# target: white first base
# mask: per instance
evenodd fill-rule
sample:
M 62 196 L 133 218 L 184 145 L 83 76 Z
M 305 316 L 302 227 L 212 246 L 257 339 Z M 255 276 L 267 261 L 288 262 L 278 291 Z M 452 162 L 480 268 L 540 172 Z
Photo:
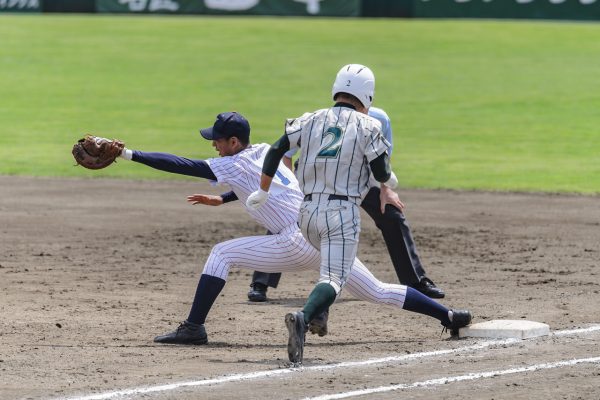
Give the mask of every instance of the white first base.
M 539 322 L 523 320 L 491 320 L 470 325 L 459 329 L 459 337 L 503 338 L 511 338 L 524 339 L 549 335 L 550 332 L 549 325 Z

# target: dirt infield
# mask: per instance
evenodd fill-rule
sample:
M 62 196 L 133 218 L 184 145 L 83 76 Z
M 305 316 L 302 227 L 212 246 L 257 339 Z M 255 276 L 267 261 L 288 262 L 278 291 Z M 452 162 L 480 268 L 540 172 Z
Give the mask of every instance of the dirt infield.
M 0 176 L 0 399 L 72 397 L 127 389 L 286 368 L 284 314 L 301 306 L 318 274 L 310 271 L 285 275 L 278 289 L 270 291 L 270 304 L 249 304 L 246 297 L 251 272 L 234 270 L 206 323 L 210 345 L 194 347 L 154 345 L 152 338 L 177 326 L 187 315 L 203 263 L 214 244 L 234 237 L 264 233 L 237 204 L 215 207 L 187 205 L 185 196 L 194 193 L 220 193 L 220 189 L 197 181 L 146 181 L 21 178 Z M 528 319 L 548 323 L 554 331 L 600 324 L 600 196 L 591 196 L 410 190 L 400 192 L 428 275 L 448 293 L 444 304 L 472 309 L 476 322 L 492 319 Z M 600 356 L 600 334 L 579 337 L 528 341 L 512 346 L 498 346 L 479 352 L 427 358 L 388 365 L 339 369 L 334 372 L 306 372 L 270 378 L 172 390 L 141 396 L 154 399 L 293 399 L 482 371 L 497 370 L 572 358 Z M 458 348 L 478 343 L 475 339 L 450 340 L 437 321 L 420 315 L 377 306 L 345 297 L 333 306 L 328 337 L 308 337 L 304 363 L 309 367 L 340 362 Z M 588 399 L 600 397 L 600 367 L 597 363 L 407 390 L 405 398 Z M 382 240 L 369 218 L 364 216 L 359 256 L 382 281 L 397 282 Z M 399 398 L 398 391 L 359 398 Z

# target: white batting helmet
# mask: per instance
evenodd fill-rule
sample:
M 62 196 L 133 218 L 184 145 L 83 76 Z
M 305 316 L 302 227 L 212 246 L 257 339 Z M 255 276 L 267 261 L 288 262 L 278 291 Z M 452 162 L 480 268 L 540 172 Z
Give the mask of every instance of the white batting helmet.
M 341 68 L 336 77 L 332 90 L 332 96 L 335 100 L 336 95 L 341 92 L 348 93 L 354 96 L 368 109 L 373 102 L 375 83 L 375 78 L 373 72 L 366 66 L 358 64 L 348 64 Z

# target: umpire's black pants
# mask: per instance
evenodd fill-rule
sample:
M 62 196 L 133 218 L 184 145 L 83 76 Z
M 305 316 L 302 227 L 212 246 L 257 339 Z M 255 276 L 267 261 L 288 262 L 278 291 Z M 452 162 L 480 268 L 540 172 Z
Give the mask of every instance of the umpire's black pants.
M 401 284 L 409 286 L 416 285 L 426 275 L 419 258 L 411 232 L 405 217 L 398 209 L 388 204 L 383 215 L 380 210 L 380 189 L 376 187 L 372 187 L 367 194 L 361 205 L 361 206 L 373 220 L 382 233 L 385 242 L 396 273 Z M 281 277 L 281 273 L 267 273 L 254 271 L 252 283 L 258 282 L 271 287 L 276 288 Z

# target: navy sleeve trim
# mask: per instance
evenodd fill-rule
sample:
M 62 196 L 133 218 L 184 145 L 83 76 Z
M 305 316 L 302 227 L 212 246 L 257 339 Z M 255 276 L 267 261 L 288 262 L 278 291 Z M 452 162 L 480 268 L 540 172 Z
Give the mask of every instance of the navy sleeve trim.
M 234 191 L 230 191 L 222 194 L 221 193 L 221 197 L 222 199 L 224 204 L 230 202 L 238 200 L 238 198 Z
M 156 169 L 172 173 L 197 177 L 217 181 L 217 178 L 206 161 L 202 160 L 194 160 L 166 153 L 145 152 L 134 150 L 132 160 L 146 165 Z

